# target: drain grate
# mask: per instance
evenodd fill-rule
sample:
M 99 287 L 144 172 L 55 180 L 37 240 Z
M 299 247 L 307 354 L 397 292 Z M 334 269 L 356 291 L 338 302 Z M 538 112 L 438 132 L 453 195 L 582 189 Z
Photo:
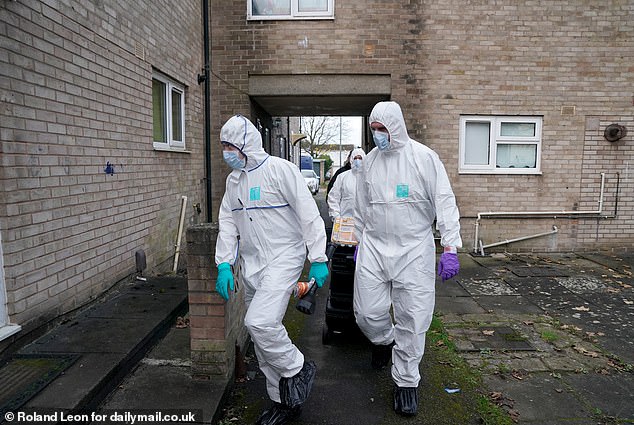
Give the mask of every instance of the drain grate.
M 68 354 L 43 354 L 26 354 L 14 356 L 0 368 L 0 417 L 4 417 L 5 412 L 14 411 L 18 409 L 45 387 L 78 359 L 80 355 Z

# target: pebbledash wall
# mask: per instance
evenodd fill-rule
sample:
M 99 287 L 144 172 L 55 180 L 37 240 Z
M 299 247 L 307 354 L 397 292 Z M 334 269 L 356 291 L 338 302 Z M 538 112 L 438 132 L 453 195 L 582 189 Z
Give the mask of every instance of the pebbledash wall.
M 447 168 L 461 212 L 464 250 L 474 250 L 477 221 L 479 239 L 485 244 L 551 231 L 555 225 L 558 233 L 493 248 L 489 251 L 572 251 L 632 248 L 634 241 L 634 117 L 634 3 L 620 0 L 538 0 L 520 3 L 514 0 L 380 1 L 363 2 L 334 0 L 335 18 L 331 20 L 284 20 L 248 21 L 246 0 L 213 0 L 212 7 L 213 120 L 218 127 L 231 113 L 251 111 L 248 84 L 250 76 L 287 74 L 318 75 L 347 74 L 391 75 L 391 98 L 401 104 L 411 137 L 437 151 Z M 541 175 L 461 174 L 459 170 L 459 122 L 462 115 L 518 115 L 543 117 Z M 476 220 L 480 212 L 598 211 L 602 173 L 605 177 L 602 217 L 558 214 L 542 216 L 485 217 Z M 606 126 L 615 122 L 629 129 L 627 137 L 611 144 L 602 136 Z
M 23 327 L 19 335 L 85 303 L 136 272 L 135 251 L 144 249 L 149 273 L 171 268 L 175 249 L 182 196 L 188 196 L 186 225 L 195 219 L 192 203 L 201 203 L 204 213 L 204 141 L 203 90 L 196 78 L 203 68 L 202 10 L 200 0 L 162 1 L 0 0 L 0 123 L 0 225 L 4 273 L 9 323 Z M 160 150 L 153 147 L 153 72 L 158 72 L 185 88 L 185 149 Z

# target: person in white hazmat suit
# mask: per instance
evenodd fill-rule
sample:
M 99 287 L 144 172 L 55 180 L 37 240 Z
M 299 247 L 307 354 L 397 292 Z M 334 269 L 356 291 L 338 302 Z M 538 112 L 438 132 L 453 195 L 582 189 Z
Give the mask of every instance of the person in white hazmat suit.
M 435 300 L 435 245 L 432 230 L 434 219 L 441 234 L 441 244 L 444 248 L 439 264 L 439 274 L 445 281 L 459 272 L 457 250 L 462 244 L 460 234 L 459 213 L 446 171 L 437 154 L 427 147 L 409 138 L 400 106 L 395 102 L 379 102 L 372 110 L 369 120 L 376 147 L 365 157 L 363 172 L 358 178 L 355 211 L 355 233 L 359 243 L 356 266 L 353 304 L 357 324 L 372 343 L 372 365 L 376 370 L 386 367 L 392 359 L 391 375 L 394 382 L 394 410 L 399 414 L 408 416 L 417 414 L 418 403 L 419 365 L 423 357 L 426 333 L 431 323 Z M 390 312 L 393 307 L 393 320 Z
M 360 148 L 356 148 L 351 151 L 350 157 L 351 169 L 342 173 L 335 182 L 327 198 L 328 203 L 329 215 L 333 222 L 338 217 L 353 217 L 355 204 L 356 186 L 356 179 L 362 169 L 365 152 Z
M 305 360 L 299 349 L 292 343 L 282 322 L 290 297 L 303 269 L 307 251 L 311 266 L 308 279 L 315 278 L 317 285 L 321 287 L 328 276 L 325 226 L 317 207 L 297 166 L 283 159 L 269 155 L 263 150 L 261 135 L 253 124 L 242 115 L 234 115 L 223 125 L 220 135 L 224 159 L 233 169 L 226 179 L 226 186 L 219 213 L 219 230 L 215 256 L 218 272 L 216 290 L 226 301 L 234 287 L 233 268 L 238 270 L 238 279 L 244 285 L 247 310 L 244 322 L 254 344 L 260 368 L 266 377 L 268 395 L 274 403 L 258 419 L 257 424 L 267 425 L 284 423 L 300 414 L 301 405 L 309 395 L 315 376 L 315 363 Z

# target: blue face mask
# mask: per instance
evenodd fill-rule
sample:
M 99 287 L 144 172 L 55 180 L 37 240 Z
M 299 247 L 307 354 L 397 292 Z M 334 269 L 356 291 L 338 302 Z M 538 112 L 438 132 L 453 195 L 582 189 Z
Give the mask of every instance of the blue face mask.
M 372 131 L 373 139 L 375 143 L 379 150 L 384 151 L 390 146 L 389 136 L 387 133 L 378 131 Z
M 223 158 L 230 167 L 234 169 L 241 169 L 245 167 L 246 163 L 246 158 L 239 158 L 239 153 L 235 151 L 223 151 Z
M 352 167 L 355 169 L 361 169 L 363 163 L 361 159 L 354 159 L 352 162 Z

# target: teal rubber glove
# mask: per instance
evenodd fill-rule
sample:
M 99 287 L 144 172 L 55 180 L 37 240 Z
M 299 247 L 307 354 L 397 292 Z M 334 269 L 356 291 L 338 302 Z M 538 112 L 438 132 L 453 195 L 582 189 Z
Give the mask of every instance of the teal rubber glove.
M 308 278 L 310 281 L 313 277 L 319 288 L 321 288 L 325 282 L 329 274 L 328 267 L 326 262 L 313 262 L 310 269 Z
M 228 292 L 229 288 L 232 292 L 234 289 L 234 280 L 230 264 L 226 262 L 217 265 L 218 273 L 215 290 L 227 301 L 229 297 Z

